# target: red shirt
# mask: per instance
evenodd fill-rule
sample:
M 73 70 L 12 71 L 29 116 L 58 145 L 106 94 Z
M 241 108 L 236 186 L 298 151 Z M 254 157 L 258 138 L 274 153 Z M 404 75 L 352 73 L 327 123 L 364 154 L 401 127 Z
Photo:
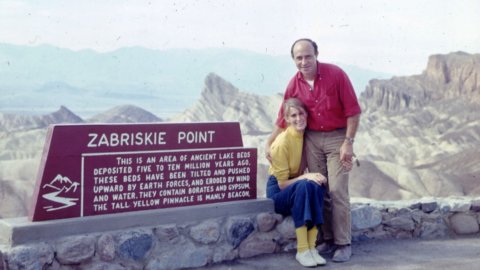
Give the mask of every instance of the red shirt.
M 284 100 L 293 97 L 300 99 L 306 105 L 308 112 L 307 124 L 309 129 L 319 131 L 331 131 L 340 128 L 345 128 L 347 125 L 347 118 L 361 113 L 361 109 L 359 105 L 352 85 L 348 77 L 344 71 L 335 65 L 317 62 L 317 75 L 314 81 L 314 86 L 312 90 L 310 86 L 305 80 L 299 71 L 290 81 L 284 95 Z M 286 123 L 283 114 L 283 103 L 277 117 L 276 125 L 282 128 L 286 128 Z

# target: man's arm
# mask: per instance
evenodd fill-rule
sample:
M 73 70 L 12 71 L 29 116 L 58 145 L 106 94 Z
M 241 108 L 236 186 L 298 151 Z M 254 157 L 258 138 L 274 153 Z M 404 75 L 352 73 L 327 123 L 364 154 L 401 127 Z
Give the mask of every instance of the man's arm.
M 343 162 L 350 162 L 351 164 L 353 153 L 353 144 L 354 140 L 359 124 L 360 118 L 360 114 L 358 114 L 347 118 L 347 124 L 346 137 L 340 149 L 340 160 Z
M 270 163 L 271 163 L 270 148 L 271 145 L 276 138 L 284 129 L 281 128 L 275 125 L 275 128 L 271 134 L 268 138 L 266 142 L 265 149 L 265 156 Z

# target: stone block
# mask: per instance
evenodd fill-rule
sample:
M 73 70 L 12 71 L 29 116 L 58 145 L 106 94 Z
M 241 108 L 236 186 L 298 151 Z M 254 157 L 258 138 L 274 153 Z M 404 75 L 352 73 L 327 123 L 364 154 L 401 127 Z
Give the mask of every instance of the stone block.
M 436 202 L 424 202 L 426 203 L 421 203 L 421 210 L 425 213 L 430 213 L 437 209 L 438 207 L 438 203 Z
M 471 206 L 471 210 L 476 212 L 480 212 L 480 199 L 474 199 L 473 201 L 472 199 Z
M 456 213 L 450 217 L 450 223 L 452 228 L 456 234 L 461 234 L 459 235 L 468 234 L 473 234 L 478 232 L 479 230 L 479 225 L 476 216 L 464 213 Z
M 381 212 L 377 209 L 370 206 L 367 205 L 363 206 L 357 207 L 351 210 L 352 226 L 352 230 L 359 230 L 371 228 L 374 228 L 381 224 L 382 220 L 382 216 Z
M 384 226 L 379 226 L 376 228 L 366 233 L 365 235 L 372 239 L 376 239 L 380 240 L 392 238 L 392 237 L 391 233 L 387 231 L 382 228 Z
M 44 269 L 47 264 L 52 264 L 54 256 L 54 252 L 53 247 L 44 243 L 40 243 L 42 244 L 37 244 L 25 246 L 18 246 L 14 248 L 8 252 L 7 257 L 8 262 L 6 268 L 9 270 L 34 269 Z
M 107 233 L 100 236 L 97 242 L 97 247 L 96 251 L 99 258 L 103 261 L 109 262 L 114 260 L 115 258 L 115 242 L 113 237 L 111 234 Z
M 224 244 L 219 246 L 215 246 L 215 248 L 213 254 L 213 263 L 218 263 L 227 261 L 231 261 L 237 258 L 238 258 L 238 249 L 234 249 L 231 245 L 227 244 Z
M 436 222 L 424 221 L 421 226 L 419 232 L 414 235 L 418 235 L 421 238 L 427 239 L 442 238 L 448 236 L 448 230 L 447 226 L 443 223 L 439 222 Z
M 190 228 L 190 230 L 189 234 L 191 238 L 198 242 L 202 244 L 209 244 L 214 243 L 218 241 L 220 236 L 220 227 L 219 222 L 217 222 L 213 220 L 208 220 Z
M 1 249 L 1 245 L 0 248 L 0 270 L 5 270 L 6 266 L 5 267 L 5 262 L 2 250 Z
M 165 241 L 171 244 L 175 244 L 181 240 L 179 236 L 180 236 L 177 226 L 174 224 L 166 224 L 168 225 L 163 225 L 159 226 L 154 229 L 156 237 L 161 241 Z
M 96 239 L 92 236 L 77 236 L 73 237 L 70 237 L 59 240 L 56 245 L 56 257 L 59 262 L 66 265 L 73 264 L 79 264 L 86 261 L 90 259 L 94 256 L 95 252 L 95 245 Z
M 294 222 L 291 216 L 288 216 L 284 218 L 282 222 L 278 224 L 276 228 L 278 232 L 282 235 L 284 239 L 296 239 L 295 227 Z
M 119 257 L 123 259 L 138 261 L 143 260 L 147 255 L 153 246 L 154 242 L 152 233 L 149 231 L 139 230 L 137 231 L 130 231 L 117 234 L 115 238 L 117 245 L 116 252 Z
M 274 253 L 277 248 L 277 242 L 281 237 L 275 230 L 270 232 L 264 233 L 257 232 L 252 234 L 244 241 L 240 244 L 239 249 L 239 258 L 247 258 L 252 257 L 263 254 L 267 254 Z
M 249 236 L 254 230 L 254 225 L 251 219 L 247 217 L 233 217 L 228 220 L 226 227 L 227 234 L 227 238 L 230 244 L 235 248 L 239 246 L 241 242 Z
M 275 214 L 271 213 L 261 213 L 256 216 L 256 221 L 258 229 L 258 231 L 263 232 L 268 232 L 272 230 L 275 226 L 277 222 L 277 218 L 276 218 Z
M 399 216 L 383 222 L 384 225 L 395 228 L 401 230 L 408 231 L 412 231 L 415 229 L 415 225 L 413 219 L 410 217 L 412 216 Z
M 423 211 L 419 209 L 416 209 L 412 211 L 411 216 L 413 220 L 416 224 L 420 224 L 422 219 L 423 213 Z

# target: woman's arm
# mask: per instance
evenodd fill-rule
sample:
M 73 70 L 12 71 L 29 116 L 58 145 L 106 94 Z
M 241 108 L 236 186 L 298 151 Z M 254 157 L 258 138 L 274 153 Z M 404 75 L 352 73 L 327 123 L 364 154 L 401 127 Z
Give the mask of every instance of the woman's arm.
M 272 163 L 272 160 L 270 147 L 273 142 L 280 133 L 284 131 L 285 130 L 277 126 L 275 126 L 275 128 L 267 139 L 265 147 L 265 156 L 267 160 L 271 163 Z

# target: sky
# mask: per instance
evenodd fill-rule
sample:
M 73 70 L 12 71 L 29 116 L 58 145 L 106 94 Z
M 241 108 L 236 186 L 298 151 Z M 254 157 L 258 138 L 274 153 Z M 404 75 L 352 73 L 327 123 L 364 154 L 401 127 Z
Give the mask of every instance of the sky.
M 305 37 L 312 38 L 319 45 L 319 61 L 347 64 L 395 75 L 407 75 L 420 74 L 426 66 L 429 55 L 463 51 L 469 53 L 480 53 L 480 0 L 338 0 L 298 1 L 276 0 L 163 0 L 156 1 L 132 0 L 86 0 L 76 1 L 54 0 L 45 1 L 35 0 L 0 0 L 0 43 L 34 46 L 44 44 L 75 50 L 90 49 L 100 52 L 112 51 L 118 48 L 136 46 L 161 50 L 176 48 L 200 49 L 205 48 L 235 48 L 273 55 L 288 55 L 294 40 Z

